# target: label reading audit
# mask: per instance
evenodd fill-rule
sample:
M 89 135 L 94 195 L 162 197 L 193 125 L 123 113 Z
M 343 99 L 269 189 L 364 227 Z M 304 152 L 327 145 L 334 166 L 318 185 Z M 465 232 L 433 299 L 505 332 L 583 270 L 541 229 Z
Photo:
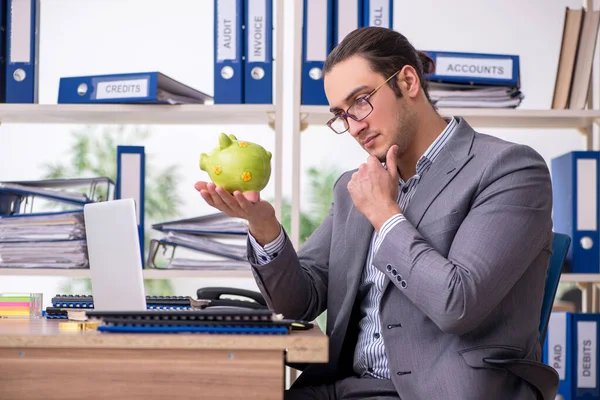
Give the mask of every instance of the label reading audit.
M 97 88 L 96 99 L 134 98 L 143 97 L 148 97 L 148 79 L 135 79 L 133 80 L 107 81 L 98 83 Z

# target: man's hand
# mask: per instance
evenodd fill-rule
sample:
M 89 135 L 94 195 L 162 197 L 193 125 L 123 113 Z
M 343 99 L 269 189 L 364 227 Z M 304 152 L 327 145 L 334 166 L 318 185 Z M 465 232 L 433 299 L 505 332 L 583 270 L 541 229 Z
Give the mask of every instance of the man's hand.
M 199 191 L 203 199 L 211 206 L 221 211 L 231 217 L 241 218 L 247 220 L 249 224 L 250 231 L 259 244 L 263 246 L 268 243 L 277 238 L 280 232 L 280 225 L 276 218 L 275 211 L 271 204 L 265 200 L 261 200 L 259 192 L 248 192 L 243 194 L 237 190 L 232 194 L 210 182 L 199 181 L 195 183 L 194 188 Z
M 372 156 L 369 157 L 366 164 L 362 164 L 359 168 L 353 175 L 347 187 L 355 206 L 371 223 L 378 233 L 384 222 L 392 216 L 402 212 L 397 203 L 398 194 L 399 178 L 396 161 L 397 146 L 393 144 L 388 151 L 386 157 L 386 168 L 384 168 L 376 157 Z

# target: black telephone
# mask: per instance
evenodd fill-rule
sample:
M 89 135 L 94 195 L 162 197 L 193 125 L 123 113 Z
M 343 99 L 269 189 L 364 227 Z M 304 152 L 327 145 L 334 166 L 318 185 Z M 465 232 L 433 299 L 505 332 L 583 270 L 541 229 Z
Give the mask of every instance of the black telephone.
M 245 289 L 225 287 L 205 287 L 197 290 L 197 299 L 191 299 L 192 308 L 208 308 L 212 307 L 231 308 L 262 309 L 269 309 L 261 293 Z M 307 321 L 282 319 L 291 323 L 292 330 L 307 330 L 313 328 L 313 323 Z M 230 296 L 241 297 L 241 299 L 229 299 L 225 296 Z
M 193 302 L 198 302 L 202 308 L 213 307 L 230 307 L 254 309 L 268 309 L 266 302 L 261 294 L 258 292 L 245 289 L 225 287 L 205 287 L 197 290 L 197 299 Z M 226 298 L 234 296 L 238 298 Z

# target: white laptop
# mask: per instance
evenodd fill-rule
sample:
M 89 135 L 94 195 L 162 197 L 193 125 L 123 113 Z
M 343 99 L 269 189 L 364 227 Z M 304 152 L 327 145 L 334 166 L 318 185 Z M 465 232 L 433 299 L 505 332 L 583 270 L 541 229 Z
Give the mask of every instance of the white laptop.
M 88 204 L 84 205 L 84 217 L 89 261 L 91 272 L 92 293 L 94 301 L 94 310 L 103 311 L 139 311 L 146 310 L 146 300 L 144 288 L 139 237 L 137 226 L 135 203 L 133 199 L 121 199 Z

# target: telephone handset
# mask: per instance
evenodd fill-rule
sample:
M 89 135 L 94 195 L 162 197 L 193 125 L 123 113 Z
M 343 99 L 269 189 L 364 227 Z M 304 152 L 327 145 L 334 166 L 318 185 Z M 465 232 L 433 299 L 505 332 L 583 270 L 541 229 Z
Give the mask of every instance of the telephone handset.
M 197 290 L 197 299 L 193 301 L 199 303 L 202 308 L 213 307 L 230 307 L 256 309 L 268 309 L 266 302 L 261 294 L 258 292 L 245 289 L 225 287 L 205 287 Z

